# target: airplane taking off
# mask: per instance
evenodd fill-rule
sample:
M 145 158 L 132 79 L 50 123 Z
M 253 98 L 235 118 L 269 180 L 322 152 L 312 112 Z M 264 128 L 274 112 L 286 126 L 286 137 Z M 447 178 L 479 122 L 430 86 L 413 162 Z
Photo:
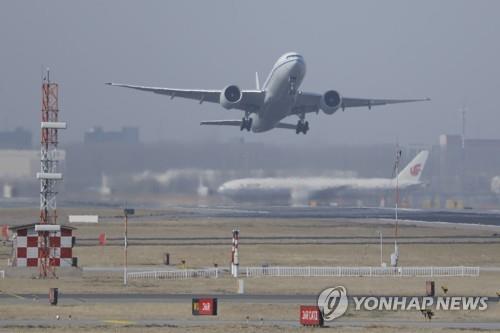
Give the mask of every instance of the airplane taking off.
M 325 114 L 332 115 L 338 110 L 353 107 L 368 107 L 389 104 L 424 101 L 430 100 L 429 98 L 421 99 L 375 99 L 342 97 L 340 93 L 335 90 L 329 90 L 323 94 L 303 92 L 299 88 L 305 76 L 306 70 L 306 65 L 303 57 L 294 51 L 281 56 L 275 64 L 261 89 L 258 76 L 256 72 L 256 90 L 242 90 L 236 85 L 229 85 L 220 90 L 176 89 L 113 83 L 106 83 L 107 85 L 123 87 L 156 93 L 169 96 L 197 100 L 200 104 L 204 102 L 218 103 L 226 109 L 233 109 L 244 111 L 244 117 L 240 120 L 226 120 L 202 121 L 200 125 L 218 125 L 239 126 L 241 130 L 251 131 L 255 133 L 265 132 L 275 128 L 279 128 L 295 130 L 297 134 L 301 133 L 306 134 L 309 129 L 309 122 L 304 119 L 307 113 L 318 113 L 321 109 Z M 282 119 L 295 114 L 299 119 L 297 124 L 283 123 Z
M 368 194 L 391 191 L 395 190 L 397 182 L 400 190 L 409 190 L 426 185 L 419 180 L 422 173 L 429 154 L 429 152 L 424 150 L 419 153 L 395 178 L 332 178 L 322 177 L 300 178 L 253 178 L 239 179 L 226 182 L 219 187 L 218 193 L 236 200 L 253 201 L 273 201 L 284 199 L 295 201 L 305 201 L 313 199 L 331 198 L 337 196 Z

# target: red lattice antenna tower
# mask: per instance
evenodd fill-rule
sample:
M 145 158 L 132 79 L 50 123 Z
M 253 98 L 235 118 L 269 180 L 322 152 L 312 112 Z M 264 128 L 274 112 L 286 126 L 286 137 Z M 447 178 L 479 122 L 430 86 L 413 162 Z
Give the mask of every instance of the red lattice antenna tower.
M 50 72 L 47 68 L 46 77 L 43 79 L 42 92 L 41 147 L 40 172 L 36 174 L 40 182 L 40 224 L 45 225 L 50 224 L 57 225 L 56 186 L 56 182 L 62 179 L 62 174 L 57 171 L 57 167 L 59 156 L 57 149 L 58 143 L 58 129 L 66 129 L 66 123 L 62 122 L 58 122 L 58 84 L 50 82 Z M 54 256 L 55 249 L 51 249 L 50 238 L 51 232 L 46 228 L 42 231 L 38 231 L 38 257 L 40 277 L 55 276 L 55 272 L 52 259 Z

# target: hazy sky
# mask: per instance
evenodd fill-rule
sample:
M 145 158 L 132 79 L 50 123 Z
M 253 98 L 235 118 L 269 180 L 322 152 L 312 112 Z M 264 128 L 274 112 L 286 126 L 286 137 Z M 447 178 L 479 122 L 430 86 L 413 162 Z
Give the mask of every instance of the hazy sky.
M 50 66 L 53 78 L 60 84 L 61 118 L 69 122 L 69 128 L 62 137 L 66 141 L 81 141 L 86 128 L 99 124 L 106 129 L 117 129 L 123 126 L 139 126 L 143 141 L 171 140 L 184 141 L 217 139 L 223 141 L 244 137 L 248 140 L 295 144 L 394 142 L 398 138 L 401 143 L 436 143 L 439 133 L 458 132 L 461 126 L 460 107 L 467 105 L 467 132 L 470 137 L 499 138 L 498 91 L 500 87 L 500 1 L 352 1 L 123 1 L 0 1 L 0 130 L 23 126 L 38 132 L 40 113 L 40 86 L 43 66 Z M 254 88 L 254 72 L 258 71 L 263 81 L 279 55 L 289 51 L 298 51 L 306 58 L 307 72 L 301 90 L 321 92 L 334 88 L 347 97 L 399 98 L 432 97 L 432 102 L 365 109 L 348 109 L 330 116 L 321 113 L 307 116 L 312 130 L 306 136 L 297 136 L 293 131 L 277 130 L 263 134 L 241 133 L 234 127 L 201 127 L 198 122 L 205 120 L 241 118 L 242 112 L 224 109 L 218 105 L 178 99 L 171 100 L 164 96 L 105 86 L 104 82 L 110 81 L 179 88 L 221 89 L 228 84 L 237 84 L 244 88 Z

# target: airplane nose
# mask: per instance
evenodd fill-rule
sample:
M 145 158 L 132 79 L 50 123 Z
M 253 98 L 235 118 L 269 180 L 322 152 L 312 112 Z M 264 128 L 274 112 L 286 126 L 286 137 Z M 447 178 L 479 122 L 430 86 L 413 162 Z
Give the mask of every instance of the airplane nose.
M 303 72 L 305 71 L 305 64 L 303 60 L 302 59 L 298 59 L 293 62 L 293 69 L 302 73 Z

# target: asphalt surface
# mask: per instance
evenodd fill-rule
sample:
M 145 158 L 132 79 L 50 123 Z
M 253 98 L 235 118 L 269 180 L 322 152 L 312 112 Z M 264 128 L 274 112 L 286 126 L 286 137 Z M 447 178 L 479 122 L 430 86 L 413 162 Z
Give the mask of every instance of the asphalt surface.
M 219 217 L 238 218 L 275 218 L 298 219 L 311 218 L 326 219 L 341 218 L 364 219 L 394 219 L 395 213 L 393 208 L 368 208 L 346 207 L 332 207 L 328 206 L 312 207 L 267 206 L 239 206 L 237 207 L 179 207 L 170 213 L 179 216 Z M 410 220 L 434 222 L 441 222 L 471 224 L 479 224 L 500 226 L 500 211 L 455 210 L 432 210 L 410 209 L 399 209 L 398 214 L 400 220 Z
M 268 206 L 243 205 L 239 206 L 173 206 L 166 209 L 158 210 L 149 215 L 135 216 L 129 217 L 129 221 L 158 220 L 158 218 L 178 219 L 187 218 L 233 218 L 296 219 L 337 219 L 341 218 L 350 219 L 381 219 L 394 220 L 395 213 L 393 208 L 362 207 L 334 207 L 330 206 L 310 207 Z M 400 220 L 431 222 L 457 223 L 471 225 L 500 226 L 500 210 L 435 210 L 413 209 L 398 209 L 398 216 Z M 110 218 L 102 217 L 102 221 L 113 221 L 122 222 L 122 217 L 117 216 Z
M 150 302 L 171 303 L 190 303 L 193 297 L 200 298 L 218 298 L 219 302 L 245 303 L 258 304 L 316 304 L 317 295 L 263 294 L 183 294 L 161 293 L 63 293 L 59 292 L 59 304 L 106 303 L 146 303 Z M 37 301 L 45 302 L 48 298 L 48 294 L 10 294 L 0 293 L 0 303 L 6 302 L 13 303 L 11 302 L 23 303 Z M 488 303 L 499 303 L 500 297 L 488 297 Z M 349 298 L 357 296 L 370 296 L 368 295 L 350 295 Z M 397 296 L 395 295 L 380 295 L 383 296 Z
M 135 326 L 140 327 L 202 327 L 219 325 L 240 325 L 263 326 L 296 327 L 300 326 L 298 320 L 258 320 L 253 319 L 245 320 L 221 320 L 217 318 L 195 318 L 188 320 L 162 319 L 152 320 L 131 320 L 111 319 L 105 320 L 59 318 L 59 319 L 16 320 L 0 320 L 0 327 L 7 327 L 11 328 L 22 327 L 35 327 L 40 328 L 47 327 L 65 327 L 69 326 L 78 327 L 78 326 L 93 327 L 113 326 L 120 327 L 131 327 Z M 500 329 L 500 322 L 457 322 L 435 321 L 381 320 L 346 320 L 340 319 L 335 321 L 325 323 L 325 327 L 395 327 L 439 329 L 443 328 L 456 329 L 485 330 L 496 330 Z
M 301 219 L 309 218 L 314 219 L 330 219 L 339 218 L 362 219 L 394 219 L 395 214 L 393 208 L 366 207 L 339 207 L 329 206 L 307 207 L 252 205 L 244 204 L 238 205 L 188 206 L 147 207 L 142 205 L 137 205 L 136 209 L 144 209 L 156 212 L 150 215 L 131 217 L 131 222 L 135 219 L 158 219 L 158 217 L 177 218 L 187 217 L 194 218 L 215 218 L 219 217 L 234 218 L 268 218 Z M 401 208 L 398 213 L 399 219 L 406 220 L 455 223 L 481 225 L 500 226 L 500 210 L 483 210 L 467 209 L 463 210 L 427 209 L 407 209 Z M 38 199 L 34 198 L 0 199 L 0 208 L 23 207 L 35 207 Z M 75 206 L 93 208 L 121 208 L 120 204 L 107 204 L 103 202 L 67 202 L 63 201 L 62 205 L 70 207 Z M 103 221 L 110 220 L 117 220 L 121 221 L 122 217 L 117 216 L 110 218 L 101 217 Z
M 380 241 L 378 236 L 369 237 L 363 236 L 342 237 L 332 236 L 317 237 L 313 236 L 309 237 L 285 236 L 271 237 L 261 236 L 248 236 L 240 240 L 240 244 L 253 245 L 271 244 L 276 245 L 293 245 L 314 244 L 318 245 L 335 244 L 379 244 Z M 199 237 L 195 238 L 177 237 L 128 237 L 128 246 L 158 245 L 163 246 L 167 245 L 172 246 L 187 246 L 227 245 L 231 241 L 231 237 Z M 403 244 L 500 244 L 500 234 L 495 235 L 475 236 L 469 236 L 465 235 L 461 236 L 456 235 L 452 236 L 426 236 L 398 237 L 398 243 Z M 82 247 L 99 245 L 99 241 L 95 238 L 78 238 L 77 245 Z M 106 246 L 123 246 L 123 237 L 106 238 Z M 395 238 L 387 235 L 384 239 L 385 244 L 394 242 Z

